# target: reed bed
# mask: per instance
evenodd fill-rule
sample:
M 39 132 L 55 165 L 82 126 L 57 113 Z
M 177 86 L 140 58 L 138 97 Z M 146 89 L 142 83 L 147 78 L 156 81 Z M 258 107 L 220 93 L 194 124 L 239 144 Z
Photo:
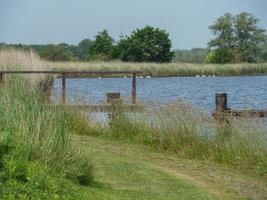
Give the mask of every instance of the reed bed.
M 179 63 L 136 63 L 116 61 L 112 61 L 106 62 L 102 61 L 80 62 L 52 62 L 41 60 L 39 56 L 33 51 L 25 51 L 9 48 L 5 49 L 0 49 L 0 70 L 69 70 L 140 70 L 144 71 L 144 76 L 162 77 L 173 76 L 200 76 L 204 75 L 227 76 L 254 75 L 267 75 L 267 63 L 260 63 L 250 64 L 246 63 L 232 64 L 201 64 Z
M 78 132 L 81 134 L 100 135 L 110 138 L 130 141 L 149 145 L 159 150 L 171 151 L 184 158 L 206 160 L 228 165 L 233 167 L 250 171 L 260 176 L 267 178 L 266 174 L 267 160 L 267 120 L 252 119 L 248 116 L 241 119 L 236 119 L 230 116 L 227 117 L 227 121 L 218 122 L 206 112 L 195 109 L 178 99 L 177 101 L 166 105 L 162 105 L 150 103 L 145 105 L 145 111 L 140 113 L 127 113 L 122 110 L 116 118 L 110 122 L 110 126 L 106 126 L 99 124 L 95 124 L 92 122 Z
M 46 82 L 49 80 L 48 86 L 54 82 L 46 76 L 35 76 L 9 75 L 5 77 L 5 83 L 0 85 L 0 199 L 13 199 L 21 197 L 27 198 L 42 199 L 69 198 L 68 194 L 73 197 L 71 193 L 71 186 L 66 193 L 63 179 L 67 178 L 78 184 L 85 185 L 91 184 L 93 180 L 92 165 L 91 159 L 86 151 L 80 148 L 71 142 L 71 134 L 74 134 L 73 130 L 67 116 L 70 111 L 61 108 L 53 107 L 47 105 L 47 97 L 44 93 Z M 0 68 L 8 70 L 22 69 L 35 70 L 44 69 L 44 64 L 35 53 L 31 52 L 18 51 L 13 49 L 10 49 L 5 51 L 1 50 L 0 55 Z
M 109 62 L 48 62 L 46 63 L 49 69 L 63 70 L 140 70 L 144 71 L 144 76 L 162 77 L 173 76 L 200 76 L 204 75 L 209 76 L 209 75 L 222 76 L 229 76 L 252 75 L 267 75 L 267 63 L 247 64 L 248 63 L 234 64 L 199 64 L 177 63 L 161 63 L 163 64 L 155 63 L 134 63 L 115 61 Z

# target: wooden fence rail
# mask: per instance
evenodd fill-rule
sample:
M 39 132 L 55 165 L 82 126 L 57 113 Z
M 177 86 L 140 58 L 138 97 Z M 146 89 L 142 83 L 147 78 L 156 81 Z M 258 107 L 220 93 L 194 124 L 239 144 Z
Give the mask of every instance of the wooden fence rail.
M 69 78 L 73 77 L 78 78 L 83 78 L 90 75 L 108 75 L 117 74 L 126 75 L 131 74 L 132 76 L 132 89 L 131 93 L 132 97 L 132 104 L 136 104 L 136 97 L 137 93 L 136 86 L 136 78 L 137 74 L 141 74 L 144 72 L 140 71 L 121 71 L 123 70 L 117 71 L 108 71 L 110 70 L 104 71 L 95 71 L 97 70 L 91 71 L 56 71 L 46 70 L 48 71 L 42 70 L 44 71 L 0 71 L 0 83 L 4 81 L 4 75 L 7 74 L 44 74 L 57 75 L 61 75 L 62 83 L 62 89 L 61 94 L 62 102 L 65 103 L 66 101 L 66 79 Z

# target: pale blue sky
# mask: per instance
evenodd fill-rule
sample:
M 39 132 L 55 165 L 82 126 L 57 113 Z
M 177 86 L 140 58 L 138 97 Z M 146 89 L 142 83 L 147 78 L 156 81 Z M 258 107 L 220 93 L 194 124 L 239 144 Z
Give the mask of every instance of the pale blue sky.
M 261 26 L 267 30 L 267 0 L 0 0 L 0 42 L 13 43 L 35 44 L 56 43 L 65 42 L 71 44 L 77 44 L 81 39 L 88 38 L 92 38 L 100 31 L 104 29 L 108 30 L 111 36 L 118 40 L 121 30 L 126 34 L 130 34 L 134 29 L 149 25 L 155 26 L 164 29 L 168 31 L 173 42 L 173 48 L 179 48 L 206 47 L 207 41 L 212 37 L 208 26 L 215 21 L 215 19 L 227 12 L 236 14 L 242 11 L 250 12 L 261 19 Z

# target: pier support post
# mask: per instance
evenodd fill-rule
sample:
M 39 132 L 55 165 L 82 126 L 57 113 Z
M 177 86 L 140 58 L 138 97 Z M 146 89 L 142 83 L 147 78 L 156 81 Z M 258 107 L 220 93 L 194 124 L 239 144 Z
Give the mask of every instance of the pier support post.
M 65 74 L 62 74 L 62 89 L 61 96 L 63 105 L 64 104 L 66 103 L 66 78 Z
M 109 119 L 111 120 L 115 120 L 118 114 L 118 108 L 121 102 L 120 93 L 108 93 L 106 94 L 107 104 L 109 104 L 111 107 L 111 109 L 109 113 L 108 114 Z
M 227 104 L 227 93 L 216 93 L 215 98 L 215 105 L 216 105 L 215 109 L 216 113 L 220 113 L 226 111 L 228 109 Z
M 4 74 L 2 73 L 0 73 L 0 83 L 1 85 L 4 81 Z
M 136 104 L 136 73 L 133 73 L 132 78 L 132 104 Z
M 232 116 L 227 113 L 228 110 L 230 110 L 227 105 L 227 93 L 216 93 L 215 98 L 215 117 L 217 124 L 217 128 L 218 136 L 223 137 L 228 137 L 231 135 L 232 131 Z

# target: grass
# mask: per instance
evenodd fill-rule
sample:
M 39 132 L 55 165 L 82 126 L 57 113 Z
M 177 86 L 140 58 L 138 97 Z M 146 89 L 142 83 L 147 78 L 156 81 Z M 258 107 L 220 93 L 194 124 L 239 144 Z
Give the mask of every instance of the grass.
M 79 193 L 75 192 L 75 185 L 82 185 L 89 186 L 93 181 L 92 164 L 91 159 L 84 149 L 70 143 L 70 137 L 73 132 L 69 122 L 67 120 L 68 111 L 54 107 L 47 106 L 47 100 L 40 89 L 47 80 L 45 76 L 40 76 L 33 78 L 30 76 L 9 76 L 5 78 L 5 84 L 0 86 L 0 199 L 72 199 L 76 196 L 80 197 Z M 18 60 L 25 59 L 30 61 L 34 54 L 25 54 L 21 52 L 12 51 L 5 54 L 17 55 Z M 9 60 L 10 67 L 19 68 L 17 64 L 17 59 Z M 29 63 L 35 66 L 36 63 Z
M 245 63 L 237 64 L 199 64 L 177 63 L 164 63 L 160 64 L 156 63 L 132 63 L 116 61 L 112 61 L 110 62 L 47 62 L 46 64 L 50 69 L 65 70 L 140 70 L 144 71 L 144 76 L 162 77 L 173 76 L 189 76 L 204 75 L 229 76 L 252 75 L 267 75 L 267 63 L 249 64 Z
M 267 165 L 267 152 L 266 121 L 259 121 L 246 118 L 239 120 L 229 118 L 219 124 L 207 114 L 195 109 L 180 101 L 174 102 L 167 105 L 146 105 L 144 112 L 129 114 L 125 114 L 122 109 L 108 127 L 88 119 L 89 113 L 83 113 L 79 111 L 47 106 L 47 95 L 42 92 L 49 92 L 49 87 L 53 82 L 52 77 L 40 76 L 6 76 L 5 85 L 0 87 L 0 199 L 7 199 L 266 199 Z M 40 61 L 37 55 L 31 52 L 23 52 L 14 50 L 0 51 L 0 67 L 7 66 L 11 69 L 41 69 L 48 64 Z
M 203 75 L 230 76 L 253 75 L 267 75 L 267 63 L 258 63 L 250 64 L 246 63 L 234 64 L 201 64 L 179 63 L 136 63 L 116 61 L 105 62 L 103 61 L 81 62 L 51 62 L 45 61 L 40 59 L 39 56 L 32 51 L 26 51 L 22 53 L 22 51 L 14 49 L 0 49 L 0 70 L 12 69 L 35 70 L 95 70 L 140 70 L 144 71 L 144 76 L 162 77 L 173 76 L 192 76 Z
M 251 176 L 243 171 L 230 168 L 226 166 L 216 164 L 209 161 L 202 161 L 191 159 L 185 159 L 180 157 L 175 153 L 161 151 L 157 151 L 148 145 L 136 144 L 130 141 L 120 140 L 112 140 L 104 138 L 91 136 L 77 136 L 73 138 L 73 142 L 90 149 L 90 151 L 95 157 L 95 165 L 96 169 L 95 177 L 98 183 L 95 187 L 91 187 L 85 191 L 87 198 L 116 200 L 125 199 L 177 199 L 181 200 L 188 199 L 226 199 L 230 200 L 253 199 L 266 199 L 267 195 L 266 185 L 267 181 Z
M 177 101 L 167 105 L 146 105 L 146 110 L 142 113 L 128 114 L 120 113 L 114 121 L 112 121 L 110 127 L 91 124 L 79 131 L 81 134 L 101 136 L 108 138 L 145 144 L 158 150 L 162 150 L 170 152 L 174 152 L 180 157 L 191 159 L 207 160 L 234 168 L 246 171 L 250 171 L 250 173 L 267 180 L 267 152 L 266 121 L 252 120 L 250 117 L 242 119 L 235 119 L 230 116 L 227 119 L 229 123 L 225 121 L 219 123 L 207 114 L 198 110 L 197 111 L 181 101 Z

